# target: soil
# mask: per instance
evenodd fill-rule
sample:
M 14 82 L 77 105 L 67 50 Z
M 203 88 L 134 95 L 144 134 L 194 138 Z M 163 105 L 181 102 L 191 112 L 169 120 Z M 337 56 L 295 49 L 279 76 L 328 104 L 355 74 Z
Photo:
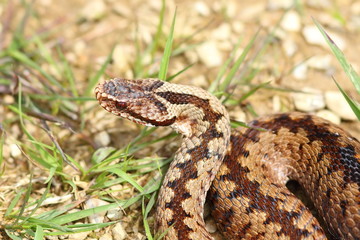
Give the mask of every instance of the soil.
M 168 77 L 193 64 L 191 68 L 175 78 L 173 82 L 200 86 L 206 89 L 216 78 L 222 65 L 230 56 L 235 46 L 239 43 L 238 57 L 258 31 L 250 52 L 234 79 L 238 81 L 235 85 L 239 85 L 232 99 L 238 99 L 251 86 L 270 81 L 270 87 L 258 91 L 242 103 L 227 104 L 232 117 L 236 120 L 248 121 L 259 115 L 295 110 L 293 92 L 308 89 L 316 89 L 322 96 L 331 91 L 339 91 L 332 78 L 338 82 L 349 95 L 358 100 L 358 94 L 323 38 L 305 31 L 315 27 L 314 20 L 318 21 L 341 48 L 347 59 L 358 73 L 360 68 L 360 46 L 358 42 L 360 35 L 360 2 L 348 0 L 340 1 L 292 1 L 288 0 L 228 1 L 215 0 L 203 1 L 166 1 L 163 31 L 159 38 L 160 47 L 154 54 L 154 62 L 145 52 L 156 34 L 162 4 L 160 0 L 151 1 L 137 0 L 132 1 L 118 0 L 81 0 L 65 1 L 43 0 L 31 1 L 9 0 L 0 3 L 1 28 L 2 32 L 0 49 L 8 47 L 22 21 L 26 21 L 25 34 L 29 41 L 40 35 L 46 48 L 59 60 L 58 50 L 61 49 L 73 72 L 77 88 L 82 95 L 90 80 L 100 68 L 114 48 L 113 58 L 100 80 L 116 77 L 133 78 L 156 75 L 173 17 L 176 10 L 176 21 L 173 48 L 179 51 L 170 60 Z M 86 168 L 91 166 L 90 160 L 93 153 L 101 144 L 118 148 L 126 146 L 139 132 L 139 127 L 108 114 L 99 107 L 95 101 L 89 101 L 82 106 L 88 110 L 82 120 L 66 116 L 61 118 L 70 123 L 75 132 L 55 124 L 51 124 L 59 144 L 66 153 Z M 15 121 L 3 128 L 7 133 L 4 148 L 3 174 L 0 180 L 0 222 L 6 223 L 2 216 L 18 191 L 29 184 L 29 175 L 33 175 L 32 198 L 40 197 L 46 186 L 44 182 L 49 173 L 31 161 L 31 156 L 27 156 L 16 150 L 16 143 L 25 139 L 19 122 Z M 123 222 L 124 239 L 146 239 L 141 220 L 141 205 L 127 209 Z M 176 148 L 178 142 L 165 145 L 161 143 L 136 153 L 134 157 L 143 157 L 149 154 L 170 156 Z M 316 113 L 325 109 L 341 120 L 341 125 L 355 136 L 360 139 L 360 125 L 357 121 L 339 117 L 338 113 L 326 106 L 309 112 Z M 1 93 L 0 121 L 17 117 L 7 106 L 16 101 L 15 95 Z M 49 139 L 48 135 L 39 124 L 27 125 L 30 132 L 39 139 Z M 101 235 L 109 235 L 107 239 L 112 239 L 111 226 L 96 232 L 87 233 L 83 239 L 99 239 Z M 72 192 L 63 190 L 60 177 L 51 190 L 53 196 L 63 196 Z M 64 79 L 49 63 L 41 63 L 44 70 L 60 79 Z M 241 82 L 242 74 L 257 71 L 250 83 Z M 33 40 L 26 49 L 37 51 L 39 45 Z M 153 138 L 167 134 L 171 130 L 162 130 L 151 136 Z M 68 165 L 66 172 L 74 171 L 74 178 L 80 175 Z M 139 181 L 143 183 L 154 176 L 150 174 Z M 32 9 L 27 18 L 23 19 L 26 9 Z M 83 188 L 85 193 L 91 182 L 85 182 Z M 142 61 L 144 68 L 136 68 L 138 61 Z M 69 235 L 61 239 L 82 239 Z M 50 205 L 45 211 L 60 207 Z M 315 38 L 316 43 L 311 42 L 310 37 Z M 26 68 L 16 67 L 24 72 Z M 74 109 L 80 109 L 76 102 Z M 60 239 L 53 236 L 48 239 Z M 126 193 L 130 196 L 133 190 Z M 80 185 L 81 179 L 76 179 Z M 141 57 L 137 59 L 139 51 Z

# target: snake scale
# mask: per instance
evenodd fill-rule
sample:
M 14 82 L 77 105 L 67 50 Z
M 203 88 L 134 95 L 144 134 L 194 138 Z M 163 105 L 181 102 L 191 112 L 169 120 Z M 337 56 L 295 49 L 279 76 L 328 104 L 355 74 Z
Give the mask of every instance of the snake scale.
M 285 185 L 288 180 L 295 180 L 302 186 L 329 229 L 330 236 L 335 239 L 360 239 L 360 143 L 341 128 L 319 117 L 301 113 L 286 113 L 258 118 L 249 124 L 250 128 L 242 128 L 231 130 L 228 113 L 216 97 L 204 90 L 196 87 L 169 83 L 156 79 L 147 79 L 131 80 L 116 78 L 100 84 L 95 88 L 96 97 L 103 108 L 114 114 L 140 124 L 151 126 L 169 126 L 183 135 L 183 140 L 171 163 L 160 190 L 157 203 L 155 228 L 158 233 L 166 233 L 165 239 L 213 239 L 205 227 L 203 212 L 206 195 L 213 205 L 212 214 L 226 239 L 326 239 L 323 228 L 305 205 L 288 190 Z

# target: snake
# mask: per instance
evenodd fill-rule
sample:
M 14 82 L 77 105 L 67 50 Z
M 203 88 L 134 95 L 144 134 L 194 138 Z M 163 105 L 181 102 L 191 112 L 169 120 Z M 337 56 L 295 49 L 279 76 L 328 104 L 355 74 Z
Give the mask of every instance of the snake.
M 337 125 L 311 114 L 298 112 L 280 113 L 256 118 L 245 126 L 232 129 L 228 112 L 217 98 L 202 88 L 172 83 L 153 78 L 145 79 L 130 79 L 114 78 L 98 84 L 94 91 L 100 106 L 111 113 L 139 124 L 150 126 L 169 126 L 182 135 L 182 140 L 164 177 L 158 196 L 155 212 L 155 232 L 165 239 L 198 240 L 209 240 L 214 238 L 207 230 L 203 216 L 205 200 L 210 203 L 211 213 L 216 222 L 217 227 L 225 239 L 313 239 L 360 239 L 360 145 L 359 141 Z M 295 196 L 285 185 L 290 181 L 296 181 L 311 200 L 324 224 L 320 224 L 318 220 L 304 203 Z

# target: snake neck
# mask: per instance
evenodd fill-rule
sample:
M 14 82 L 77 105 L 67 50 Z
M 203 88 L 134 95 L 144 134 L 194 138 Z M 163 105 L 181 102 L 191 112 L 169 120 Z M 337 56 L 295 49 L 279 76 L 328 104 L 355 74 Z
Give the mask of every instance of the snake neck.
M 183 135 L 183 140 L 180 147 L 176 153 L 163 182 L 159 195 L 156 216 L 156 226 L 158 233 L 166 232 L 166 239 L 213 239 L 205 228 L 205 223 L 203 219 L 203 210 L 206 194 L 221 164 L 230 141 L 230 128 L 228 115 L 224 108 L 218 102 L 217 105 L 222 107 L 216 111 L 211 105 L 218 101 L 218 100 L 207 93 L 206 100 L 193 96 L 186 95 L 188 102 L 192 102 L 175 118 L 180 121 L 175 121 L 172 127 Z M 167 97 L 167 100 L 175 104 L 175 99 L 180 96 Z

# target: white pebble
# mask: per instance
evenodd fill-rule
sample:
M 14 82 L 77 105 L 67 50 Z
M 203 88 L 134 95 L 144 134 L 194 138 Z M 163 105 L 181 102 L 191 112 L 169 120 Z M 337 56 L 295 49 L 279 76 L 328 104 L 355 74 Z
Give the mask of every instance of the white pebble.
M 219 26 L 219 27 L 212 31 L 212 35 L 211 33 L 213 39 L 221 40 L 225 40 L 230 39 L 231 32 L 231 28 L 229 24 L 228 23 L 224 23 Z
M 112 221 L 120 220 L 123 216 L 123 213 L 121 209 L 117 208 L 116 209 L 112 209 L 108 211 L 106 216 Z
M 304 88 L 302 93 L 293 93 L 292 95 L 295 106 L 296 109 L 301 111 L 310 112 L 311 112 L 322 109 L 325 107 L 325 102 L 323 94 L 319 91 L 315 89 L 309 88 Z
M 319 111 L 315 114 L 318 116 L 330 121 L 331 122 L 335 124 L 340 124 L 341 122 L 341 121 L 340 117 L 333 112 L 325 109 Z
M 303 80 L 307 78 L 308 66 L 306 62 L 301 62 L 303 63 L 298 64 L 293 70 L 292 74 L 294 77 L 295 78 L 299 80 Z
M 69 235 L 69 236 L 68 240 L 82 240 L 87 239 L 88 236 L 90 232 L 78 232 L 80 233 L 76 233 Z
M 283 40 L 283 42 L 282 46 L 284 51 L 286 55 L 290 57 L 294 55 L 297 51 L 298 50 L 298 46 L 297 45 L 293 39 L 288 37 Z
M 197 13 L 199 13 L 199 15 L 204 16 L 208 16 L 210 14 L 210 10 L 208 6 L 202 1 L 198 1 L 194 3 L 194 8 Z
M 101 0 L 91 0 L 93 1 L 89 1 L 82 10 L 81 13 L 82 17 L 89 20 L 97 20 L 101 18 L 101 17 L 105 15 L 106 7 L 105 3 Z
M 17 144 L 11 144 L 10 147 L 10 154 L 11 156 L 16 158 L 17 157 L 21 156 L 22 153 Z
M 106 131 L 102 131 L 100 132 L 94 136 L 94 140 L 96 144 L 96 145 L 104 147 L 104 146 L 108 146 L 110 144 L 111 140 L 111 139 L 109 135 Z
M 122 240 L 126 238 L 127 236 L 127 234 L 125 230 L 120 222 L 118 222 L 118 224 L 117 222 L 112 230 L 113 238 L 115 240 Z
M 103 206 L 108 204 L 108 202 L 96 198 L 92 198 L 86 201 L 85 200 L 84 207 L 85 209 L 89 209 L 94 208 L 99 206 Z M 103 223 L 106 212 L 104 211 L 105 212 L 100 212 L 89 216 L 88 218 L 90 223 Z
M 270 10 L 274 10 L 285 9 L 290 8 L 294 3 L 294 1 L 292 0 L 268 0 L 267 8 Z
M 208 41 L 201 45 L 197 48 L 197 52 L 201 61 L 208 67 L 213 67 L 220 66 L 223 62 L 222 55 L 217 46 L 216 42 L 212 41 Z
M 310 58 L 307 62 L 308 66 L 315 69 L 323 70 L 327 70 L 331 68 L 332 68 L 331 63 L 333 56 L 329 54 L 325 55 L 316 55 Z
M 308 43 L 321 46 L 326 47 L 328 46 L 326 41 L 319 30 L 315 25 L 309 25 L 311 26 L 306 26 L 303 28 L 303 32 L 302 32 L 305 38 L 305 39 Z M 337 34 L 336 33 L 332 33 L 328 31 L 325 30 L 329 36 L 335 43 L 339 48 L 340 50 L 344 50 L 345 46 L 346 46 L 345 41 L 344 39 Z
M 348 120 L 356 120 L 357 118 L 356 116 L 347 102 L 343 96 L 341 92 L 335 91 L 327 91 L 325 94 L 325 99 L 327 107 L 338 115 L 343 119 Z
M 206 222 L 205 226 L 206 230 L 210 233 L 215 233 L 217 230 L 216 224 L 213 218 L 212 218 L 207 221 Z
M 100 240 L 113 240 L 112 235 L 110 233 L 106 233 L 102 235 L 99 239 Z
M 281 22 L 281 27 L 285 30 L 289 31 L 296 32 L 300 31 L 301 27 L 301 20 L 299 14 L 295 11 L 290 11 L 286 13 Z

